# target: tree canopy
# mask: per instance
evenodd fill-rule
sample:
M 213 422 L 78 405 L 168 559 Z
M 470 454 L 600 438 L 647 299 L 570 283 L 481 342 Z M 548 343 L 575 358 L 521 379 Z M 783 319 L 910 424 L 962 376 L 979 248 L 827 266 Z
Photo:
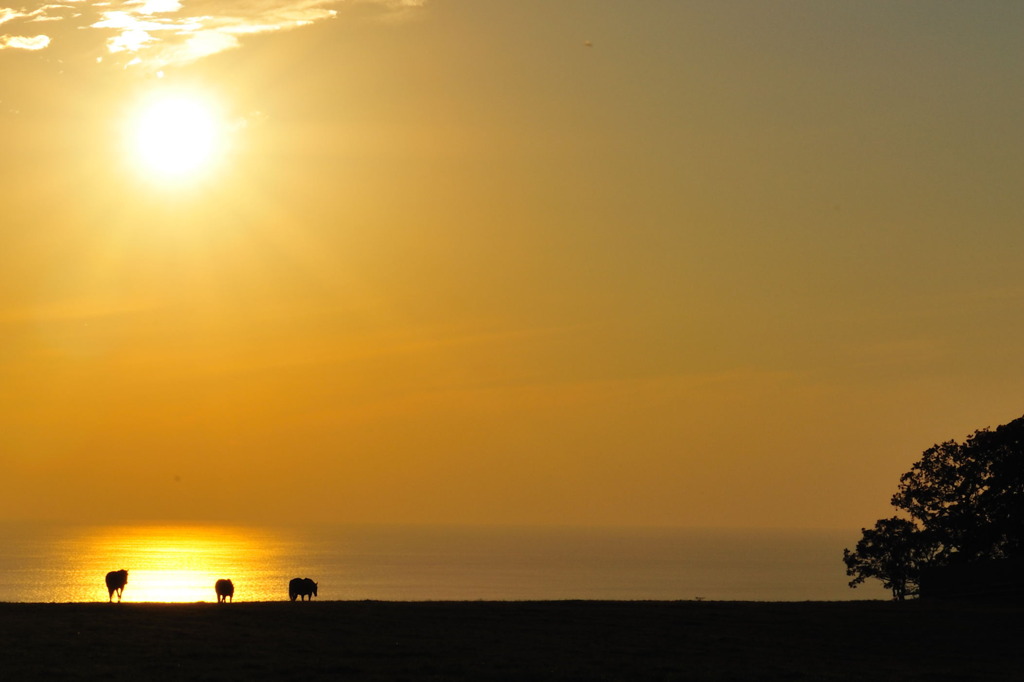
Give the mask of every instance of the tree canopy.
M 862 529 L 863 536 L 854 550 L 844 549 L 844 562 L 853 588 L 869 578 L 878 578 L 898 599 L 916 593 L 922 569 L 999 559 L 1024 559 L 1024 416 L 994 429 L 977 430 L 962 443 L 949 441 L 931 446 L 901 479 L 891 502 L 903 514 L 878 521 L 873 529 Z

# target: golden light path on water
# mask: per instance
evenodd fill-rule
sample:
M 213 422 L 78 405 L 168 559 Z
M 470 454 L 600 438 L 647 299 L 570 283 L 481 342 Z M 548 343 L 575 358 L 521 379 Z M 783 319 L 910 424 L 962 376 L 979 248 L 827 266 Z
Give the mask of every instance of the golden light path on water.
M 639 599 L 812 600 L 889 599 L 888 592 L 875 583 L 850 591 L 838 551 L 852 540 L 850 531 L 551 528 L 437 527 L 314 525 L 261 527 L 221 525 L 150 524 L 116 527 L 0 523 L 0 601 L 39 603 L 107 602 L 104 577 L 110 570 L 127 569 L 130 577 L 122 599 L 126 602 L 216 602 L 215 581 L 229 577 L 235 585 L 234 601 L 287 601 L 289 579 L 307 576 L 319 582 L 319 600 Z
M 280 600 L 287 597 L 287 580 L 296 576 L 297 567 L 282 565 L 283 547 L 287 539 L 270 531 L 240 527 L 179 525 L 85 528 L 63 540 L 58 553 L 64 557 L 66 570 L 58 585 L 49 586 L 50 593 L 39 601 L 106 601 L 109 596 L 103 579 L 108 571 L 126 569 L 130 572 L 122 600 L 128 602 L 183 602 L 216 601 L 214 583 L 221 578 L 230 578 L 235 586 L 235 599 L 250 601 Z

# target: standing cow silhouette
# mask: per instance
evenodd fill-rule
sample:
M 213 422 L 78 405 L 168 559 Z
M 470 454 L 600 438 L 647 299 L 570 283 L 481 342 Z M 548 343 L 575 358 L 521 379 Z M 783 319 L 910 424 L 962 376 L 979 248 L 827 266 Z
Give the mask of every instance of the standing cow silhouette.
M 296 597 L 300 597 L 300 601 L 304 601 L 307 599 L 312 600 L 312 597 L 317 596 L 318 583 L 308 578 L 294 578 L 289 583 L 289 596 L 291 601 L 295 601 Z
M 219 603 L 233 601 L 234 585 L 230 579 L 218 579 L 215 584 L 215 589 Z
M 108 601 L 112 602 L 113 593 L 117 593 L 119 602 L 121 602 L 123 590 L 128 580 L 128 571 L 124 569 L 120 569 L 122 570 L 107 572 L 105 580 L 109 595 Z

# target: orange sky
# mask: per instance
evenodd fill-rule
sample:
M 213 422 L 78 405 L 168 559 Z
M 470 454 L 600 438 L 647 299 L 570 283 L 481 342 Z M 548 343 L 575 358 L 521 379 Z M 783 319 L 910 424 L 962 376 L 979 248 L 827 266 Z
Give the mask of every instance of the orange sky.
M 1 519 L 413 522 L 861 527 L 886 514 L 899 477 L 929 445 L 1021 416 L 1024 209 L 1018 185 L 1024 169 L 1024 12 L 1017 3 L 822 3 L 451 0 L 332 2 L 120 2 L 0 8 L 0 405 Z M 169 94 L 204 103 L 218 130 L 214 157 L 183 176 L 166 176 L 140 162 L 134 131 L 147 102 Z

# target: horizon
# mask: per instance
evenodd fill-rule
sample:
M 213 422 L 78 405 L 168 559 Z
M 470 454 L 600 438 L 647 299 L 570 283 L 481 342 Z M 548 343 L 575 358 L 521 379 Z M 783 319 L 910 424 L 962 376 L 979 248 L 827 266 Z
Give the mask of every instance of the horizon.
M 1024 415 L 1024 363 L 1014 341 L 1024 333 L 1024 208 L 1015 185 L 1023 170 L 1024 14 L 1016 3 L 823 4 L 654 0 L 640 7 L 617 0 L 378 0 L 251 3 L 159 0 L 14 5 L 0 0 L 0 145 L 6 161 L 0 169 L 0 454 L 6 470 L 0 521 L 230 523 L 848 529 L 852 535 L 888 515 L 900 476 L 931 446 Z
M 330 527 L 416 529 L 446 528 L 470 530 L 496 529 L 512 530 L 633 531 L 677 531 L 747 533 L 768 532 L 843 532 L 857 538 L 860 530 L 844 526 L 724 526 L 700 525 L 684 526 L 676 525 L 529 523 L 505 523 L 458 521 L 451 522 L 417 521 L 402 522 L 378 521 L 355 522 L 331 520 L 286 520 L 275 522 L 246 520 L 218 519 L 194 519 L 134 517 L 125 519 L 82 520 L 51 518 L 10 518 L 0 519 L 0 524 L 12 526 L 27 524 L 51 525 L 61 527 L 82 527 L 127 528 L 139 526 L 157 528 L 161 527 L 292 528 L 325 528 Z

